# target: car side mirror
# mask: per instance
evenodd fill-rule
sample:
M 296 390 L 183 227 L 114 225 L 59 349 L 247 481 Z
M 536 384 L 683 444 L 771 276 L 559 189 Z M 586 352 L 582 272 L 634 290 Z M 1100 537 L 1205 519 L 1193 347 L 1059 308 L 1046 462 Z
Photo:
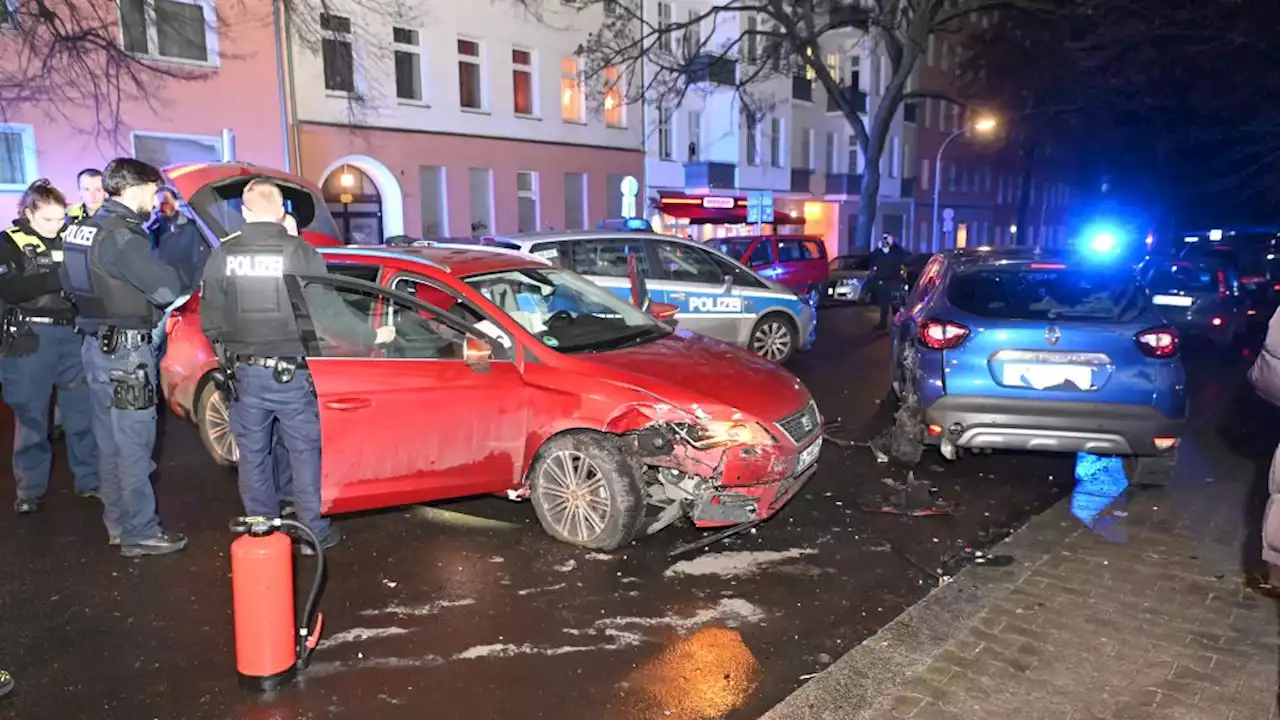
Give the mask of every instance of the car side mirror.
M 727 293 L 731 291 L 734 284 L 732 275 L 727 274 L 723 276 L 723 284 L 721 290 L 722 292 Z
M 651 302 L 649 309 L 650 314 L 659 321 L 673 328 L 679 324 L 676 316 L 679 310 L 679 306 L 673 304 L 658 302 Z
M 486 371 L 493 354 L 492 346 L 488 342 L 468 334 L 464 339 L 463 359 L 466 364 L 479 371 Z

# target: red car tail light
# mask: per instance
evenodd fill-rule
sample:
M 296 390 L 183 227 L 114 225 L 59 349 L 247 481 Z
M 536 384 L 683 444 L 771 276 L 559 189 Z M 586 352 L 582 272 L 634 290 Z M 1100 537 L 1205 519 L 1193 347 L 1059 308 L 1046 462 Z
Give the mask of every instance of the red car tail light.
M 939 350 L 953 349 L 961 344 L 968 336 L 970 332 L 968 328 L 959 324 L 942 320 L 927 319 L 919 327 L 918 336 L 921 343 L 930 349 Z
M 1179 348 L 1179 337 L 1177 331 L 1172 328 L 1155 328 L 1136 334 L 1135 339 L 1143 353 L 1149 357 L 1162 359 L 1176 356 Z

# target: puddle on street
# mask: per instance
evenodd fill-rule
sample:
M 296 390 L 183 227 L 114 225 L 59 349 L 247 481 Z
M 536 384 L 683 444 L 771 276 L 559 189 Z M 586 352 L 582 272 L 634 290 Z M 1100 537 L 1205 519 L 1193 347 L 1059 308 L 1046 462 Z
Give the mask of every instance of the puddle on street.
M 1071 513 L 1086 526 L 1110 542 L 1122 543 L 1127 541 L 1127 500 L 1124 492 L 1130 487 L 1123 468 L 1123 460 L 1118 457 L 1106 457 L 1078 452 L 1074 471 L 1076 484 L 1071 497 Z

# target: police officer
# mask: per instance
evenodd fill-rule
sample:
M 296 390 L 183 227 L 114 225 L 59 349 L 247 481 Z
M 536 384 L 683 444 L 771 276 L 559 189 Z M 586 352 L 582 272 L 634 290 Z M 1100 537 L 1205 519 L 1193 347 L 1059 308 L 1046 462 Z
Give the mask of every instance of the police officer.
M 0 297 L 6 306 L 0 345 L 5 351 L 0 363 L 0 379 L 5 403 L 12 409 L 17 427 L 14 444 L 13 465 L 17 494 L 14 510 L 24 514 L 36 511 L 49 486 L 52 452 L 48 436 L 50 402 L 56 385 L 58 406 L 65 411 L 68 428 L 67 451 L 77 493 L 84 498 L 99 496 L 98 458 L 89 416 L 89 394 L 79 350 L 80 340 L 74 331 L 75 308 L 63 295 L 59 270 L 63 257 L 66 199 L 47 179 L 39 179 L 28 187 L 19 202 L 19 217 L 13 226 L 0 233 Z
M 78 309 L 77 325 L 85 336 L 81 351 L 90 386 L 93 430 L 98 443 L 105 519 L 113 544 L 120 542 L 122 556 L 131 557 L 166 554 L 184 549 L 187 541 L 183 534 L 164 532 L 159 522 L 151 480 L 157 416 L 156 369 L 151 333 L 163 309 L 175 302 L 184 293 L 177 272 L 154 257 L 143 226 L 155 204 L 160 174 L 155 167 L 131 158 L 119 158 L 108 164 L 103 174 L 103 186 L 109 198 L 96 214 L 66 230 L 63 285 L 72 295 Z
M 204 333 L 215 346 L 232 376 L 231 428 L 240 450 L 239 487 L 247 515 L 278 516 L 282 506 L 271 452 L 273 421 L 287 451 L 296 513 L 326 548 L 336 545 L 342 537 L 321 514 L 320 423 L 314 387 L 304 364 L 306 351 L 283 277 L 291 273 L 326 274 L 325 262 L 313 247 L 286 231 L 284 199 L 279 186 L 257 178 L 246 185 L 242 197 L 243 229 L 212 252 L 203 276 L 201 316 Z M 355 314 L 333 290 L 312 284 L 306 297 L 312 318 L 321 334 L 338 336 L 361 348 L 393 340 L 394 326 L 373 330 L 367 318 Z
M 876 329 L 886 329 L 891 312 L 891 307 L 896 295 L 900 293 L 904 277 L 905 253 L 892 235 L 884 233 L 879 246 L 879 252 L 873 257 L 870 272 L 880 310 L 880 317 Z
M 78 205 L 67 208 L 67 217 L 69 222 L 76 222 L 86 219 L 98 211 L 106 200 L 106 193 L 103 187 L 103 173 L 95 168 L 87 168 L 77 173 L 77 182 L 81 201 Z

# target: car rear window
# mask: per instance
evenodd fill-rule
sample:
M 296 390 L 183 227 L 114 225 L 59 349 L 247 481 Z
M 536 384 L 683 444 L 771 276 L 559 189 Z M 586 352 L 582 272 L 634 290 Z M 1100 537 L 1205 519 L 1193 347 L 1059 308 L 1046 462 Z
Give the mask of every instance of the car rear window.
M 1194 292 L 1217 291 L 1219 283 L 1219 270 L 1205 263 L 1177 262 L 1163 262 L 1155 261 L 1146 269 L 1144 280 L 1149 289 L 1155 292 L 1166 291 L 1175 291 Z
M 1037 320 L 1069 319 L 1127 321 L 1141 313 L 1145 305 L 1144 296 L 1133 273 L 1123 271 L 1101 272 L 1096 268 L 1036 267 L 1027 266 L 978 268 L 959 274 L 950 281 L 947 291 L 948 302 L 961 311 L 986 318 Z

